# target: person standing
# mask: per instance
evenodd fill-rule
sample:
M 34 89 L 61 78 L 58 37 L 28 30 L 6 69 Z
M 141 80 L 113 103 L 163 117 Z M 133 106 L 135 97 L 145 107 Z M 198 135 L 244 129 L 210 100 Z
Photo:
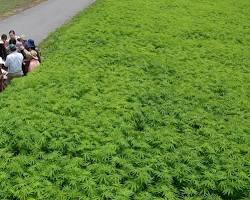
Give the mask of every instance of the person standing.
M 9 84 L 13 78 L 23 77 L 22 65 L 24 58 L 22 54 L 17 52 L 16 46 L 14 44 L 10 44 L 9 47 L 11 53 L 7 56 L 5 64 L 5 68 L 6 66 L 8 69 L 8 76 L 7 83 Z
M 17 38 L 16 34 L 14 30 L 11 30 L 10 29 L 9 34 L 10 39 L 14 39 L 17 40 L 18 36 Z

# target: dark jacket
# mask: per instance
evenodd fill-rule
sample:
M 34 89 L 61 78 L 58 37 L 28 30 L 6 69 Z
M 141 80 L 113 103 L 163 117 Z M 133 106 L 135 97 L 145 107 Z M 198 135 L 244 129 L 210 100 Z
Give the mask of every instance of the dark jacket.
M 3 43 L 0 43 L 0 58 L 1 56 L 3 60 L 6 60 L 7 55 L 7 51 Z

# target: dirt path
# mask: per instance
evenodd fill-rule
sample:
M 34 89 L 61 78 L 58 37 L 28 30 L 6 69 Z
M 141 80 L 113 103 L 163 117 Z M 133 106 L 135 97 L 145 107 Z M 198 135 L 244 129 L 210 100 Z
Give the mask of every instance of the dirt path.
M 38 44 L 49 35 L 48 34 L 54 31 L 63 24 L 69 20 L 80 11 L 89 6 L 95 0 L 48 0 L 36 6 L 26 10 L 18 14 L 5 19 L 0 22 L 0 34 L 9 32 L 9 30 L 14 29 L 18 35 L 24 34 L 28 38 L 35 39 Z

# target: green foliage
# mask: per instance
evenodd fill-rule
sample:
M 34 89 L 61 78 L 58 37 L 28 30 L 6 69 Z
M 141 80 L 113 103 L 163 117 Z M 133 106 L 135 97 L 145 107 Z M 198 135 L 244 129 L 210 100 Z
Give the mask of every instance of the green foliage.
M 23 10 L 33 6 L 45 0 L 10 0 L 0 0 L 0 18 L 6 17 L 12 15 L 21 10 Z
M 124 200 L 128 199 L 149 200 L 155 199 L 218 200 L 231 200 L 248 199 L 250 195 L 250 170 L 249 105 L 250 27 L 250 4 L 248 0 L 227 0 L 214 2 L 210 0 L 155 0 L 100 0 L 96 4 L 52 35 L 42 46 L 45 61 L 39 70 L 22 79 L 15 80 L 0 97 L 0 199 L 111 199 Z

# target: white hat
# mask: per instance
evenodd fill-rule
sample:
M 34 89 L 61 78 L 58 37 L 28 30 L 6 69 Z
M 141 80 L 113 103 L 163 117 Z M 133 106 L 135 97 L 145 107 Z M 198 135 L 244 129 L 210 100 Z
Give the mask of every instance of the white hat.
M 23 40 L 26 40 L 26 37 L 23 33 L 19 38 Z
M 2 58 L 1 56 L 0 59 L 0 64 L 6 65 L 5 64 L 5 63 Z

